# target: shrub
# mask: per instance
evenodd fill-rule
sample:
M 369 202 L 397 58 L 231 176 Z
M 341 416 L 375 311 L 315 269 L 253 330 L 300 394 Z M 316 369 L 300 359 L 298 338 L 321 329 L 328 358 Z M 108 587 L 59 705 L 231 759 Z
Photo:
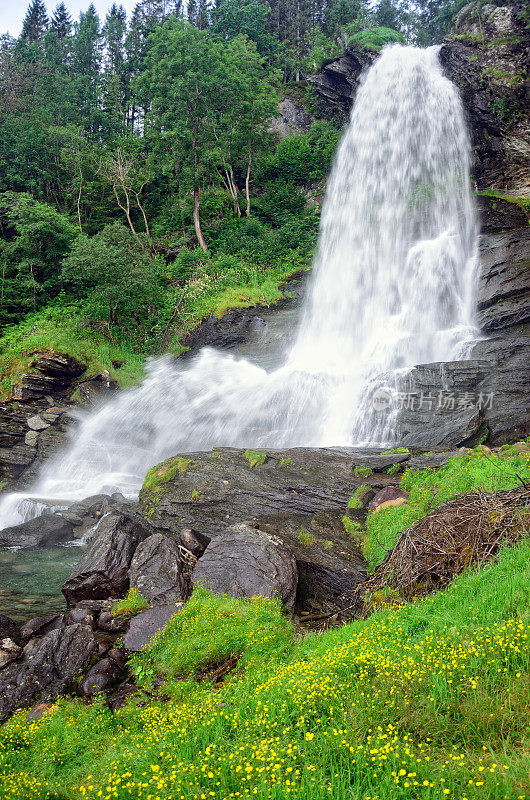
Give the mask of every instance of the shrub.
M 354 34 L 349 41 L 349 46 L 369 50 L 380 51 L 384 45 L 392 43 L 406 44 L 406 41 L 403 35 L 392 29 L 383 27 L 377 27 L 375 28 L 367 29 Z
M 89 238 L 83 235 L 78 238 L 69 256 L 65 259 L 61 276 L 69 291 L 78 296 L 89 297 L 84 307 L 89 320 L 106 324 L 109 330 L 116 326 L 139 343 L 146 343 L 146 331 L 158 318 L 158 312 L 162 301 L 164 264 L 160 257 L 153 257 L 140 246 L 128 229 L 119 222 L 103 227 L 101 232 Z

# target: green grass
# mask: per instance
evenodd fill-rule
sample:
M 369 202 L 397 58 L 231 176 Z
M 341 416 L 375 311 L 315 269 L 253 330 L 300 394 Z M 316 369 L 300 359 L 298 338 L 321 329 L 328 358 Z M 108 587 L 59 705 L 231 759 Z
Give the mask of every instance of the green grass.
M 262 465 L 266 462 L 267 458 L 267 454 L 264 452 L 247 450 L 242 453 L 242 455 L 249 463 L 251 469 Z
M 137 614 L 149 607 L 149 603 L 146 599 L 136 587 L 129 588 L 129 590 L 125 598 L 115 603 L 111 610 L 111 615 L 114 617 L 126 614 Z
M 240 601 L 233 598 L 215 595 L 198 586 L 181 612 L 174 615 L 162 634 L 157 637 L 149 650 L 131 658 L 132 671 L 162 675 L 167 678 L 188 677 L 197 671 L 210 665 L 218 665 L 230 658 L 238 658 L 240 669 L 247 669 L 261 660 L 279 655 L 291 645 L 293 637 L 293 625 L 281 614 L 281 600 L 257 598 L 253 601 Z
M 387 551 L 395 545 L 400 533 L 426 514 L 429 510 L 446 502 L 454 497 L 478 489 L 493 491 L 511 488 L 520 484 L 517 473 L 524 479 L 530 479 L 530 452 L 517 452 L 511 447 L 500 453 L 485 456 L 479 448 L 464 457 L 452 457 L 446 466 L 437 470 L 431 469 L 416 471 L 410 469 L 406 470 L 400 482 L 400 487 L 410 492 L 409 500 L 403 505 L 384 509 L 368 516 L 366 534 L 364 538 L 363 552 L 371 570 L 384 558 Z
M 5 399 L 11 396 L 14 386 L 19 385 L 22 373 L 27 371 L 36 351 L 67 353 L 87 365 L 87 370 L 83 377 L 99 374 L 106 369 L 122 388 L 126 388 L 140 381 L 144 373 L 144 356 L 134 352 L 125 344 L 114 343 L 88 328 L 84 322 L 82 313 L 78 305 L 55 305 L 29 316 L 19 325 L 10 327 L 0 339 L 0 398 Z
M 360 509 L 365 505 L 368 494 L 372 492 L 371 487 L 365 484 L 357 488 L 348 502 L 347 508 L 352 509 Z
M 313 534 L 302 527 L 298 534 L 298 539 L 302 545 L 310 547 L 317 543 L 317 537 Z
M 138 798 L 156 800 L 245 797 L 272 800 L 283 798 L 409 800 L 502 800 L 528 797 L 530 768 L 529 709 L 530 542 L 524 541 L 518 548 L 502 550 L 498 562 L 460 576 L 447 590 L 410 605 L 388 606 L 367 619 L 295 641 L 276 600 L 237 601 L 197 591 L 183 613 L 177 614 L 151 648 L 132 660 L 146 681 L 157 673 L 169 679 L 159 698 L 147 696 L 113 714 L 100 701 L 90 705 L 65 699 L 39 722 L 27 722 L 20 713 L 0 730 L 0 797 L 4 800 L 49 800 L 53 798 Z M 233 656 L 240 658 L 235 672 L 220 690 L 208 680 L 197 682 L 190 677 L 199 669 Z M 183 681 L 170 680 L 172 675 L 188 675 Z
M 486 189 L 478 192 L 477 194 L 481 196 L 495 197 L 506 201 L 514 203 L 522 207 L 526 214 L 530 216 L 530 198 L 523 198 L 503 193 L 503 192 L 491 189 Z

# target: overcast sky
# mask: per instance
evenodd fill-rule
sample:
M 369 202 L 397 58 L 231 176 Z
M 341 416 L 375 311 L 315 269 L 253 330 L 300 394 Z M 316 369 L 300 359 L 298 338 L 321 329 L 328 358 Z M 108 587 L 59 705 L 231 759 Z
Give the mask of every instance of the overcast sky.
M 16 37 L 20 32 L 22 22 L 30 0 L 0 0 L 0 34 L 8 33 Z M 73 19 L 77 19 L 80 11 L 86 10 L 90 4 L 90 0 L 65 0 L 65 3 Z M 107 11 L 113 3 L 113 0 L 93 0 L 95 7 L 103 20 Z M 136 4 L 137 0 L 120 0 L 129 15 Z M 59 0 L 47 0 L 46 4 L 49 14 L 53 11 Z

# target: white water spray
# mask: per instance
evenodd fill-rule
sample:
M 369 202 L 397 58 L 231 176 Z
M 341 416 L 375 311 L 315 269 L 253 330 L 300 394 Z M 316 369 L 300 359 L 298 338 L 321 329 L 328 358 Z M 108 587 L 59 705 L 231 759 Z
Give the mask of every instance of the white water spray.
M 8 495 L 0 505 L 0 525 L 14 524 L 43 511 L 38 499 L 65 504 L 99 492 L 135 495 L 148 468 L 169 455 L 226 446 L 256 447 L 317 446 L 391 443 L 394 434 L 392 414 L 375 413 L 371 396 L 377 387 L 395 388 L 397 379 L 416 364 L 460 358 L 475 335 L 474 312 L 477 236 L 469 179 L 469 148 L 462 107 L 456 88 L 442 74 L 435 47 L 426 50 L 395 46 L 386 49 L 364 78 L 330 176 L 311 291 L 305 306 L 296 339 L 282 366 L 269 372 L 251 362 L 205 347 L 191 363 L 179 367 L 166 358 L 152 362 L 142 386 L 122 394 L 83 419 L 68 450 L 46 464 L 31 495 Z

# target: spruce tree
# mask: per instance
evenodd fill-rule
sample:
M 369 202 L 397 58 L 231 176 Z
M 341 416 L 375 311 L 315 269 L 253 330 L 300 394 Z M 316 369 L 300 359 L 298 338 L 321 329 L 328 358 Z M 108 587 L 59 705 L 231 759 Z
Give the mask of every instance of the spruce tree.
M 63 1 L 57 5 L 57 6 L 51 17 L 51 28 L 55 33 L 58 39 L 62 41 L 70 34 L 72 26 L 72 19 Z
M 48 18 L 45 6 L 43 0 L 33 0 L 28 9 L 22 27 L 21 38 L 29 42 L 41 42 L 48 28 Z
M 111 7 L 107 15 L 103 29 L 103 33 L 106 52 L 106 71 L 119 76 L 123 72 L 124 56 L 124 42 L 126 31 L 126 13 L 123 7 L 114 3 Z

